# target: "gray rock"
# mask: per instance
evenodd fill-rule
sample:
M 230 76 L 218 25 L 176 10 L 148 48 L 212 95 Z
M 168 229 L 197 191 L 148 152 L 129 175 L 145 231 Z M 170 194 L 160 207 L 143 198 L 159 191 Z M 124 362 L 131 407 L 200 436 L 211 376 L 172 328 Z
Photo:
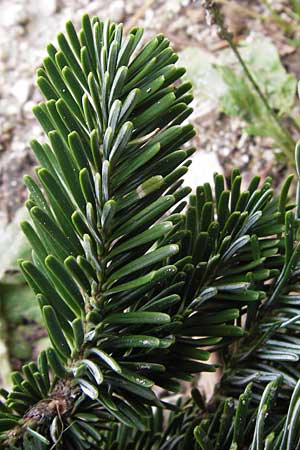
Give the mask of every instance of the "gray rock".
M 21 3 L 14 2 L 4 1 L 1 6 L 0 23 L 3 27 L 8 27 L 6 28 L 12 27 L 18 25 L 25 25 L 29 20 L 29 13 L 26 5 Z
M 218 159 L 216 153 L 212 152 L 208 152 L 201 150 L 198 151 L 196 151 L 192 157 L 193 162 L 184 178 L 185 185 L 190 186 L 194 190 L 201 184 L 208 182 L 209 183 L 213 183 L 213 176 L 215 172 L 222 174 L 223 172 Z
M 21 105 L 22 105 L 26 102 L 29 97 L 31 86 L 29 81 L 25 79 L 20 79 L 16 81 L 16 82 L 13 86 L 11 92 Z
M 58 6 L 57 0 L 39 0 L 34 2 L 36 6 L 37 13 L 43 15 L 41 16 L 47 17 L 51 16 L 57 12 Z
M 108 14 L 111 20 L 116 22 L 120 22 L 123 21 L 125 14 L 125 2 L 122 0 L 115 0 L 110 3 Z
M 85 10 L 86 12 L 92 15 L 99 15 L 101 11 L 100 12 L 100 8 L 99 1 L 95 0 L 90 2 L 86 5 Z M 83 12 L 79 11 L 81 15 L 81 13 Z M 80 20 L 80 17 L 79 18 Z

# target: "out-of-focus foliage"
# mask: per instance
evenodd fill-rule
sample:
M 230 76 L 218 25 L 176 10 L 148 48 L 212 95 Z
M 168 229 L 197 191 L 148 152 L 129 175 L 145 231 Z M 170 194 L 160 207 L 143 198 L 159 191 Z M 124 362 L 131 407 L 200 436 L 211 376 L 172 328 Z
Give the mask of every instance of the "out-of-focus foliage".
M 2 233 L 0 241 L 0 345 L 1 349 L 0 378 L 3 385 L 8 386 L 10 382 L 11 360 L 15 358 L 24 362 L 31 357 L 33 349 L 37 342 L 36 332 L 38 328 L 43 327 L 41 314 L 31 290 L 26 283 L 17 263 L 17 259 L 30 256 L 31 250 L 19 226 L 19 221 L 28 217 L 26 209 L 22 207 L 18 212 L 13 222 L 6 226 Z
M 274 145 L 281 150 L 281 156 L 285 155 L 291 165 L 293 164 L 294 140 L 277 122 L 287 119 L 293 128 L 295 121 L 295 113 L 296 105 L 295 98 L 297 81 L 294 75 L 287 73 L 282 64 L 277 50 L 269 38 L 257 33 L 252 33 L 247 40 L 239 42 L 239 51 L 242 57 L 269 104 L 278 118 L 278 121 L 274 120 L 247 77 L 243 69 L 231 49 L 225 49 L 216 56 L 212 56 L 198 49 L 185 49 L 181 55 L 182 61 L 187 67 L 187 76 L 193 80 L 196 105 L 201 103 L 201 108 L 205 110 L 207 103 L 210 108 L 217 106 L 220 111 L 231 117 L 240 117 L 245 123 L 245 130 L 249 135 L 263 136 L 272 138 Z
M 292 74 L 288 74 L 282 64 L 277 49 L 272 43 L 270 39 L 258 34 L 254 34 L 245 41 L 239 42 L 239 50 L 242 57 L 249 68 L 253 76 L 268 100 L 269 104 L 277 113 L 279 117 L 289 115 L 295 104 L 296 82 L 296 77 Z M 228 88 L 227 92 L 220 100 L 220 107 L 223 112 L 231 116 L 238 115 L 248 123 L 247 132 L 256 135 L 277 137 L 272 120 L 267 113 L 266 109 L 258 95 L 256 94 L 231 50 L 226 50 L 220 57 L 216 67 Z

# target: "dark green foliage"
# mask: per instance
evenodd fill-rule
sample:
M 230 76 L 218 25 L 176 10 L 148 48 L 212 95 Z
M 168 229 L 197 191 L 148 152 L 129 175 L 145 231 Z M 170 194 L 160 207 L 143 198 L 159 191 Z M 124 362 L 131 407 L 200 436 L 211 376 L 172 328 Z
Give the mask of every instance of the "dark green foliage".
M 273 382 L 272 380 L 261 394 L 259 405 L 252 391 L 252 383 L 250 383 L 236 402 L 232 397 L 220 402 L 213 413 L 208 413 L 206 418 L 201 420 L 194 430 L 194 437 L 201 450 L 215 449 L 234 450 L 242 448 L 246 448 L 250 450 L 268 449 L 283 450 L 295 450 L 300 448 L 299 419 L 299 381 L 297 384 L 290 400 L 290 406 L 280 405 L 280 409 L 278 412 L 274 406 L 276 400 L 279 406 L 280 387 L 282 383 L 282 377 L 276 375 Z
M 299 315 L 298 273 L 299 247 L 297 240 L 298 219 L 289 200 L 288 193 L 292 178 L 288 178 L 279 197 L 273 194 L 270 178 L 262 181 L 256 176 L 244 190 L 239 172 L 234 170 L 228 184 L 220 174 L 215 176 L 214 188 L 205 183 L 186 199 L 191 190 L 182 184 L 194 150 L 185 144 L 194 134 L 193 126 L 181 124 L 190 115 L 191 84 L 179 82 L 184 70 L 175 65 L 177 57 L 161 34 L 139 49 L 143 30 L 134 27 L 123 40 L 121 26 L 84 15 L 78 35 L 71 22 L 66 25 L 66 36 L 58 34 L 58 48 L 48 45 L 48 54 L 38 72 L 38 84 L 47 101 L 33 108 L 49 140 L 47 144 L 32 142 L 32 148 L 40 163 L 34 179 L 24 178 L 30 193 L 27 205 L 32 221 L 20 224 L 33 249 L 31 261 L 20 260 L 20 266 L 38 301 L 52 346 L 12 376 L 14 386 L 11 392 L 2 391 L 3 402 L 0 406 L 0 440 L 3 448 L 52 450 L 117 449 L 155 450 L 220 449 L 268 449 L 275 441 L 278 450 L 299 448 L 299 431 L 291 431 L 299 419 L 298 403 Z M 180 399 L 175 406 L 152 387 L 159 387 L 170 393 L 179 391 L 181 381 L 192 381 L 195 373 L 215 371 L 216 365 L 208 362 L 211 353 L 216 351 L 224 368 L 224 374 L 211 404 L 206 405 L 197 390 L 193 391 L 193 401 Z M 163 409 L 168 409 L 168 424 L 163 423 Z

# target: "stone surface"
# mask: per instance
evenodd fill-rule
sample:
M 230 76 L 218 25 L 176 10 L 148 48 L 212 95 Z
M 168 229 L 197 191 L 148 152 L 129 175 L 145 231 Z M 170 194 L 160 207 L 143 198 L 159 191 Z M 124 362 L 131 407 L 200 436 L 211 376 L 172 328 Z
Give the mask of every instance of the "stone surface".
M 12 93 L 14 97 L 18 100 L 19 104 L 23 105 L 25 103 L 29 96 L 30 92 L 32 86 L 31 85 L 28 81 L 27 79 L 18 79 L 12 87 Z
M 218 160 L 217 154 L 213 152 L 199 151 L 194 153 L 192 157 L 192 163 L 187 173 L 184 178 L 185 182 L 185 185 L 189 186 L 195 191 L 196 187 L 200 184 L 209 183 L 213 183 L 213 176 L 215 172 L 221 173 L 223 172 Z
M 57 0 L 39 0 L 35 2 L 35 5 L 38 13 L 45 17 L 48 17 L 56 13 L 58 6 Z
M 18 1 L 12 1 L 12 2 L 4 0 L 1 5 L 0 24 L 6 28 L 13 27 L 17 25 L 25 25 L 29 21 L 30 13 L 26 3 L 21 1 L 17 2 Z
M 108 11 L 109 17 L 110 17 L 112 21 L 121 22 L 124 20 L 125 14 L 125 2 L 122 0 L 115 0 L 110 3 Z

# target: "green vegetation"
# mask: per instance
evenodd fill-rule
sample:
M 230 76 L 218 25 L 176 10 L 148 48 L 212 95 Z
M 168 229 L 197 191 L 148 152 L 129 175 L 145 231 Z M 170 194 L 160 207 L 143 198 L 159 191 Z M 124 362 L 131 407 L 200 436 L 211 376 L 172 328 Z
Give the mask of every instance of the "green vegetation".
M 32 259 L 19 261 L 21 269 L 38 302 L 51 343 L 50 347 L 39 354 L 37 361 L 26 363 L 20 372 L 12 373 L 13 388 L 9 392 L 1 388 L 0 419 L 1 448 L 15 450 L 81 450 L 95 449 L 111 450 L 264 449 L 291 450 L 300 449 L 299 342 L 300 299 L 299 284 L 299 204 L 290 203 L 289 194 L 292 176 L 288 177 L 279 196 L 274 194 L 269 177 L 263 181 L 256 175 L 244 190 L 239 170 L 233 170 L 228 186 L 222 175 L 215 174 L 214 185 L 203 184 L 192 195 L 181 179 L 188 169 L 194 149 L 185 144 L 195 135 L 192 125 L 181 125 L 191 112 L 191 84 L 179 82 L 185 70 L 176 66 L 177 57 L 164 36 L 159 35 L 140 48 L 142 29 L 135 27 L 123 39 L 121 26 L 84 15 L 79 34 L 68 21 L 65 35 L 58 34 L 58 48 L 51 44 L 36 81 L 46 100 L 33 109 L 48 138 L 47 143 L 31 142 L 32 148 L 39 162 L 35 178 L 24 178 L 30 194 L 26 205 L 31 218 L 20 225 L 32 248 Z M 192 383 L 195 374 L 215 371 L 219 365 L 224 373 L 208 405 L 197 389 L 193 389 L 189 398 L 180 394 L 181 381 Z M 165 396 L 179 392 L 179 399 L 175 405 Z M 217 351 L 219 364 L 212 364 L 207 360 Z M 295 158 L 299 166 L 300 158 L 298 150 Z M 165 395 L 158 395 L 158 386 Z

